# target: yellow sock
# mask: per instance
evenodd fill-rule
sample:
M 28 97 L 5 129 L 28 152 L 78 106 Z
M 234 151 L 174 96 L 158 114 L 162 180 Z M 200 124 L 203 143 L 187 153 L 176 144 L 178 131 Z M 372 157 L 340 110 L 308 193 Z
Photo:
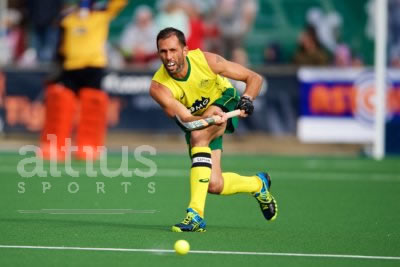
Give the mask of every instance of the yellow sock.
M 227 172 L 222 174 L 224 181 L 224 186 L 222 192 L 219 194 L 224 195 L 230 195 L 232 194 L 245 192 L 252 193 L 257 192 L 261 189 L 262 185 L 261 179 L 257 177 L 259 176 L 240 176 L 239 174 Z
M 192 160 L 192 164 L 190 176 L 191 195 L 190 198 L 189 208 L 191 208 L 198 212 L 200 216 L 204 218 L 204 210 L 208 187 L 211 175 L 211 169 L 212 165 L 211 158 L 211 149 L 208 147 L 193 147 L 191 150 Z

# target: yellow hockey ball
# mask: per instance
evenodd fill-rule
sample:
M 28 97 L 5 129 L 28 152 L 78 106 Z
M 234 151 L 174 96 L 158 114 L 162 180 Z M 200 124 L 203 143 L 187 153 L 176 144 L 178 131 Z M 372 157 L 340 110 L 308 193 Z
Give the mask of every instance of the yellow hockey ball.
M 185 255 L 189 252 L 190 248 L 190 247 L 189 243 L 185 240 L 179 240 L 175 242 L 174 247 L 175 250 L 177 254 L 181 255 Z

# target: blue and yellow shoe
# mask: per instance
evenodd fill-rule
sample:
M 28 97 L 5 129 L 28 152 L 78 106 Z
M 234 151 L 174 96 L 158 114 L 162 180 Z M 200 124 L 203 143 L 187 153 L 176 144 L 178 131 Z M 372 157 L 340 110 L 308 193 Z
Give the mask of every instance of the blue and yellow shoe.
M 205 232 L 206 230 L 206 223 L 205 221 L 197 212 L 190 208 L 188 208 L 187 211 L 187 215 L 185 219 L 182 222 L 172 226 L 172 231 L 175 232 Z
M 266 173 L 261 173 L 263 172 L 257 174 L 257 176 L 261 179 L 262 183 L 262 187 L 260 191 L 254 194 L 254 196 L 257 200 L 259 204 L 264 217 L 268 220 L 272 220 L 271 221 L 276 219 L 278 213 L 278 209 L 277 202 L 269 191 L 269 190 L 271 186 L 271 181 L 270 176 Z

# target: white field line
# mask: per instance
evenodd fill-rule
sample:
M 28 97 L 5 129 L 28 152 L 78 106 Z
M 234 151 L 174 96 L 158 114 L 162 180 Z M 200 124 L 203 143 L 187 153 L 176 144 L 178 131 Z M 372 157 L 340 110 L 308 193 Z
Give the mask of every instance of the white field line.
M 153 214 L 157 212 L 157 210 L 143 210 L 123 209 L 42 209 L 38 210 L 19 210 L 16 212 L 23 214 L 96 214 L 100 215 L 111 214 Z
M 381 173 L 379 172 L 364 172 L 366 173 L 341 171 L 339 172 L 331 172 L 303 171 L 292 170 L 278 171 L 272 170 L 270 173 L 274 178 L 296 180 L 318 180 L 322 181 L 327 180 L 337 181 L 335 180 L 346 181 L 360 181 L 364 180 L 368 181 L 385 182 L 400 182 L 400 173 L 390 172 Z M 174 169 L 159 169 L 153 177 L 147 177 L 150 178 L 159 178 L 159 176 L 180 178 L 189 176 L 189 168 L 178 168 Z M 18 175 L 17 167 L 5 166 L 0 166 L 0 172 L 10 174 Z M 257 172 L 253 169 L 241 169 L 240 172 L 245 175 L 251 175 Z M 82 175 L 86 175 L 86 168 L 79 167 L 81 168 L 74 168 L 74 170 L 79 172 Z M 98 172 L 98 178 L 108 178 L 101 174 L 101 169 L 93 169 Z M 62 174 L 66 174 L 65 170 L 61 165 L 57 168 Z M 44 169 L 48 174 L 47 178 L 51 178 L 50 173 L 48 169 Z M 141 170 L 145 171 L 147 170 L 144 166 Z M 131 178 L 142 178 L 140 177 L 134 176 Z M 32 177 L 26 179 L 33 179 L 38 177 Z
M 348 258 L 357 259 L 380 260 L 400 260 L 400 257 L 394 256 L 379 256 L 357 255 L 324 254 L 291 253 L 262 252 L 252 252 L 230 251 L 213 251 L 193 250 L 189 253 L 196 254 L 238 255 L 263 256 L 273 256 L 296 257 L 306 257 L 329 258 Z M 79 247 L 69 247 L 47 246 L 27 246 L 5 245 L 0 245 L 0 248 L 9 249 L 32 249 L 55 250 L 67 250 L 90 251 L 102 251 L 125 252 L 135 252 L 158 253 L 174 253 L 174 250 L 166 249 L 146 249 L 124 248 L 101 248 Z
M 300 172 L 295 170 L 291 171 L 271 171 L 270 173 L 273 178 L 283 179 L 306 180 L 321 180 L 319 181 L 328 180 L 353 181 L 357 180 L 380 181 L 396 181 L 400 182 L 400 174 L 392 173 L 374 173 L 340 172 L 326 172 L 304 171 Z M 189 169 L 162 169 L 158 170 L 156 176 L 178 177 L 185 176 L 189 176 Z M 251 175 L 255 174 L 254 170 L 241 170 L 241 174 Z

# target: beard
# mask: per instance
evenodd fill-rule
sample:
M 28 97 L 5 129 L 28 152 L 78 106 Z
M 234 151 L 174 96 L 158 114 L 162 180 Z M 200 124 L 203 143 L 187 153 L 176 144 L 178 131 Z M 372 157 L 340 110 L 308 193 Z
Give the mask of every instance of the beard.
M 163 62 L 163 64 L 165 68 L 169 74 L 176 74 L 182 71 L 184 67 L 184 57 L 182 56 L 178 58 L 177 61 L 173 60 Z M 169 63 L 173 63 L 174 64 L 173 66 L 169 66 Z

